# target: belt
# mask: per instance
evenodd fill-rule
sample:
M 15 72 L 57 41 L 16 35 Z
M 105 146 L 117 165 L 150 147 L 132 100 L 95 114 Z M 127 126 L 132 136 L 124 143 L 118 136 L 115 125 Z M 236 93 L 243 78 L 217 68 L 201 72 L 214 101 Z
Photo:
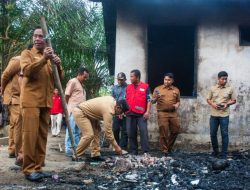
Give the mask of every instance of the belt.
M 174 110 L 157 110 L 157 112 L 163 112 L 172 113 L 176 111 Z

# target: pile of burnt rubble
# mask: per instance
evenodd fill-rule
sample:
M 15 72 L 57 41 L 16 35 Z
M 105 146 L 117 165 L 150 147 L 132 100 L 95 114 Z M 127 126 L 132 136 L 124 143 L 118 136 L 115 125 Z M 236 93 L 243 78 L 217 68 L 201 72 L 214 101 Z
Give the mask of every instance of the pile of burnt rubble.
M 211 157 L 208 153 L 192 153 L 174 152 L 170 157 L 161 157 L 162 155 L 151 156 L 150 154 L 146 154 L 139 156 L 126 155 L 122 157 L 110 156 L 106 156 L 106 161 L 101 163 L 83 163 L 79 169 L 69 169 L 53 175 L 51 179 L 47 179 L 39 184 L 40 189 L 98 189 L 102 190 L 109 189 L 134 189 L 138 190 L 151 189 L 171 189 L 175 190 L 188 189 L 205 189 L 209 190 L 216 189 L 220 189 L 245 190 L 250 189 L 250 155 L 248 150 L 240 153 L 236 152 L 232 153 L 227 160 L 223 160 Z

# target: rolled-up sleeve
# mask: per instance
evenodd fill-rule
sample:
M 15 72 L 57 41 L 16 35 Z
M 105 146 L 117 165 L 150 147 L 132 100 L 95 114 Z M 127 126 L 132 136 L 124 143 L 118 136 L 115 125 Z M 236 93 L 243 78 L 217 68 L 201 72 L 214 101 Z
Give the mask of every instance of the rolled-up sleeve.
M 212 99 L 212 89 L 210 88 L 207 95 L 207 99 L 210 100 Z

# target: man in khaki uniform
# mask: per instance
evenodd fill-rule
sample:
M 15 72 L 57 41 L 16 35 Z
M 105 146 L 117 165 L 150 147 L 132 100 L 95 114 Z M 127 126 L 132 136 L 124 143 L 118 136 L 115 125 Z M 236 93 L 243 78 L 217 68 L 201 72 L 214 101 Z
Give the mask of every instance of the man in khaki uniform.
M 52 104 L 52 98 L 54 86 L 52 71 L 52 63 L 50 62 L 51 58 L 58 67 L 59 74 L 62 78 L 63 72 L 59 58 L 54 53 L 52 48 L 46 47 L 46 41 L 45 41 L 42 29 L 38 27 L 33 31 L 33 46 L 31 49 L 27 49 L 22 52 L 20 62 L 23 75 L 22 81 L 20 101 L 22 109 L 22 113 L 23 121 L 22 125 L 23 129 L 23 153 L 24 157 L 23 162 L 23 169 L 26 179 L 33 181 L 41 180 L 43 177 L 47 177 L 47 173 L 41 172 L 41 167 L 45 160 L 47 137 L 49 125 L 50 111 Z
M 218 127 L 220 126 L 221 133 L 222 139 L 222 148 L 221 157 L 226 160 L 227 156 L 228 143 L 229 141 L 228 134 L 229 116 L 230 112 L 229 108 L 231 104 L 232 105 L 236 103 L 236 96 L 235 92 L 233 88 L 227 84 L 228 75 L 226 71 L 222 71 L 218 73 L 218 84 L 215 84 L 217 85 L 211 87 L 208 93 L 207 100 L 208 104 L 211 106 L 210 127 L 210 134 L 213 150 L 212 154 L 213 156 L 217 156 L 219 155 L 219 151 L 217 135 Z
M 153 93 L 153 98 L 152 103 L 156 103 L 157 101 L 158 122 L 160 135 L 160 148 L 163 153 L 167 156 L 170 151 L 171 153 L 171 151 L 180 129 L 180 122 L 177 114 L 177 110 L 180 104 L 180 93 L 178 88 L 174 86 L 173 87 L 174 78 L 172 73 L 168 73 L 164 75 L 164 84 L 157 87 L 155 89 Z
M 116 100 L 113 97 L 109 96 L 103 96 L 105 97 L 100 97 L 89 100 L 81 103 L 73 110 L 73 114 L 77 125 L 80 129 L 83 135 L 80 140 L 80 141 L 76 150 L 78 156 L 84 155 L 84 152 L 88 147 L 91 143 L 91 156 L 93 161 L 101 161 L 105 160 L 100 157 L 100 133 L 101 129 L 99 125 L 96 124 L 98 120 L 104 120 L 104 126 L 105 136 L 110 143 L 118 154 L 122 154 L 122 150 L 115 140 L 112 130 L 112 121 L 114 115 L 119 115 L 129 110 L 128 106 L 125 100 L 114 101 Z
M 20 73 L 21 68 L 20 65 L 20 56 L 16 56 L 18 57 L 13 57 L 4 71 L 2 75 L 2 84 L 3 104 L 8 105 L 8 108 L 10 116 L 9 138 L 9 148 L 8 146 L 9 157 L 17 157 L 22 145 L 22 120 L 20 108 L 20 88 L 18 80 Z

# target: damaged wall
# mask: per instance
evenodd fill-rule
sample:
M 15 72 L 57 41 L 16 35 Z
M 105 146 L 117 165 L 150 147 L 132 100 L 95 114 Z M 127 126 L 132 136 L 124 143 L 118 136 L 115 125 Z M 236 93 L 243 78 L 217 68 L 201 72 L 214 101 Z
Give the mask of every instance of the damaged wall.
M 182 132 L 177 139 L 176 146 L 183 149 L 194 150 L 194 148 L 202 150 L 207 150 L 211 148 L 209 132 L 209 113 L 210 109 L 206 102 L 206 97 L 209 87 L 215 84 L 218 72 L 224 70 L 228 72 L 229 76 L 229 83 L 234 86 L 237 94 L 237 104 L 231 106 L 231 110 L 229 132 L 230 149 L 236 149 L 249 147 L 250 143 L 250 107 L 249 103 L 250 99 L 250 79 L 247 74 L 250 73 L 250 47 L 244 46 L 239 46 L 239 38 L 238 23 L 232 24 L 219 23 L 215 21 L 209 22 L 200 22 L 197 27 L 197 64 L 197 98 L 182 98 L 179 113 L 181 117 L 181 122 Z M 134 10 L 122 9 L 117 8 L 116 49 L 116 59 L 115 74 L 122 71 L 128 75 L 131 70 L 136 68 L 141 70 L 142 74 L 142 81 L 146 81 L 147 77 L 147 24 L 138 16 Z M 151 142 L 157 142 L 159 137 L 158 130 L 156 109 L 153 105 L 151 117 L 149 121 L 149 134 Z
M 131 9 L 133 10 L 129 10 L 129 16 L 127 10 L 121 10 L 117 12 L 116 35 L 116 40 L 115 73 L 115 77 L 120 72 L 124 72 L 129 80 L 129 74 L 132 69 L 139 69 L 142 74 L 142 81 L 145 81 L 146 79 L 147 68 L 145 63 L 147 62 L 147 37 L 146 33 L 147 31 L 146 27 L 146 23 L 144 23 L 142 19 L 136 15 L 135 10 Z

